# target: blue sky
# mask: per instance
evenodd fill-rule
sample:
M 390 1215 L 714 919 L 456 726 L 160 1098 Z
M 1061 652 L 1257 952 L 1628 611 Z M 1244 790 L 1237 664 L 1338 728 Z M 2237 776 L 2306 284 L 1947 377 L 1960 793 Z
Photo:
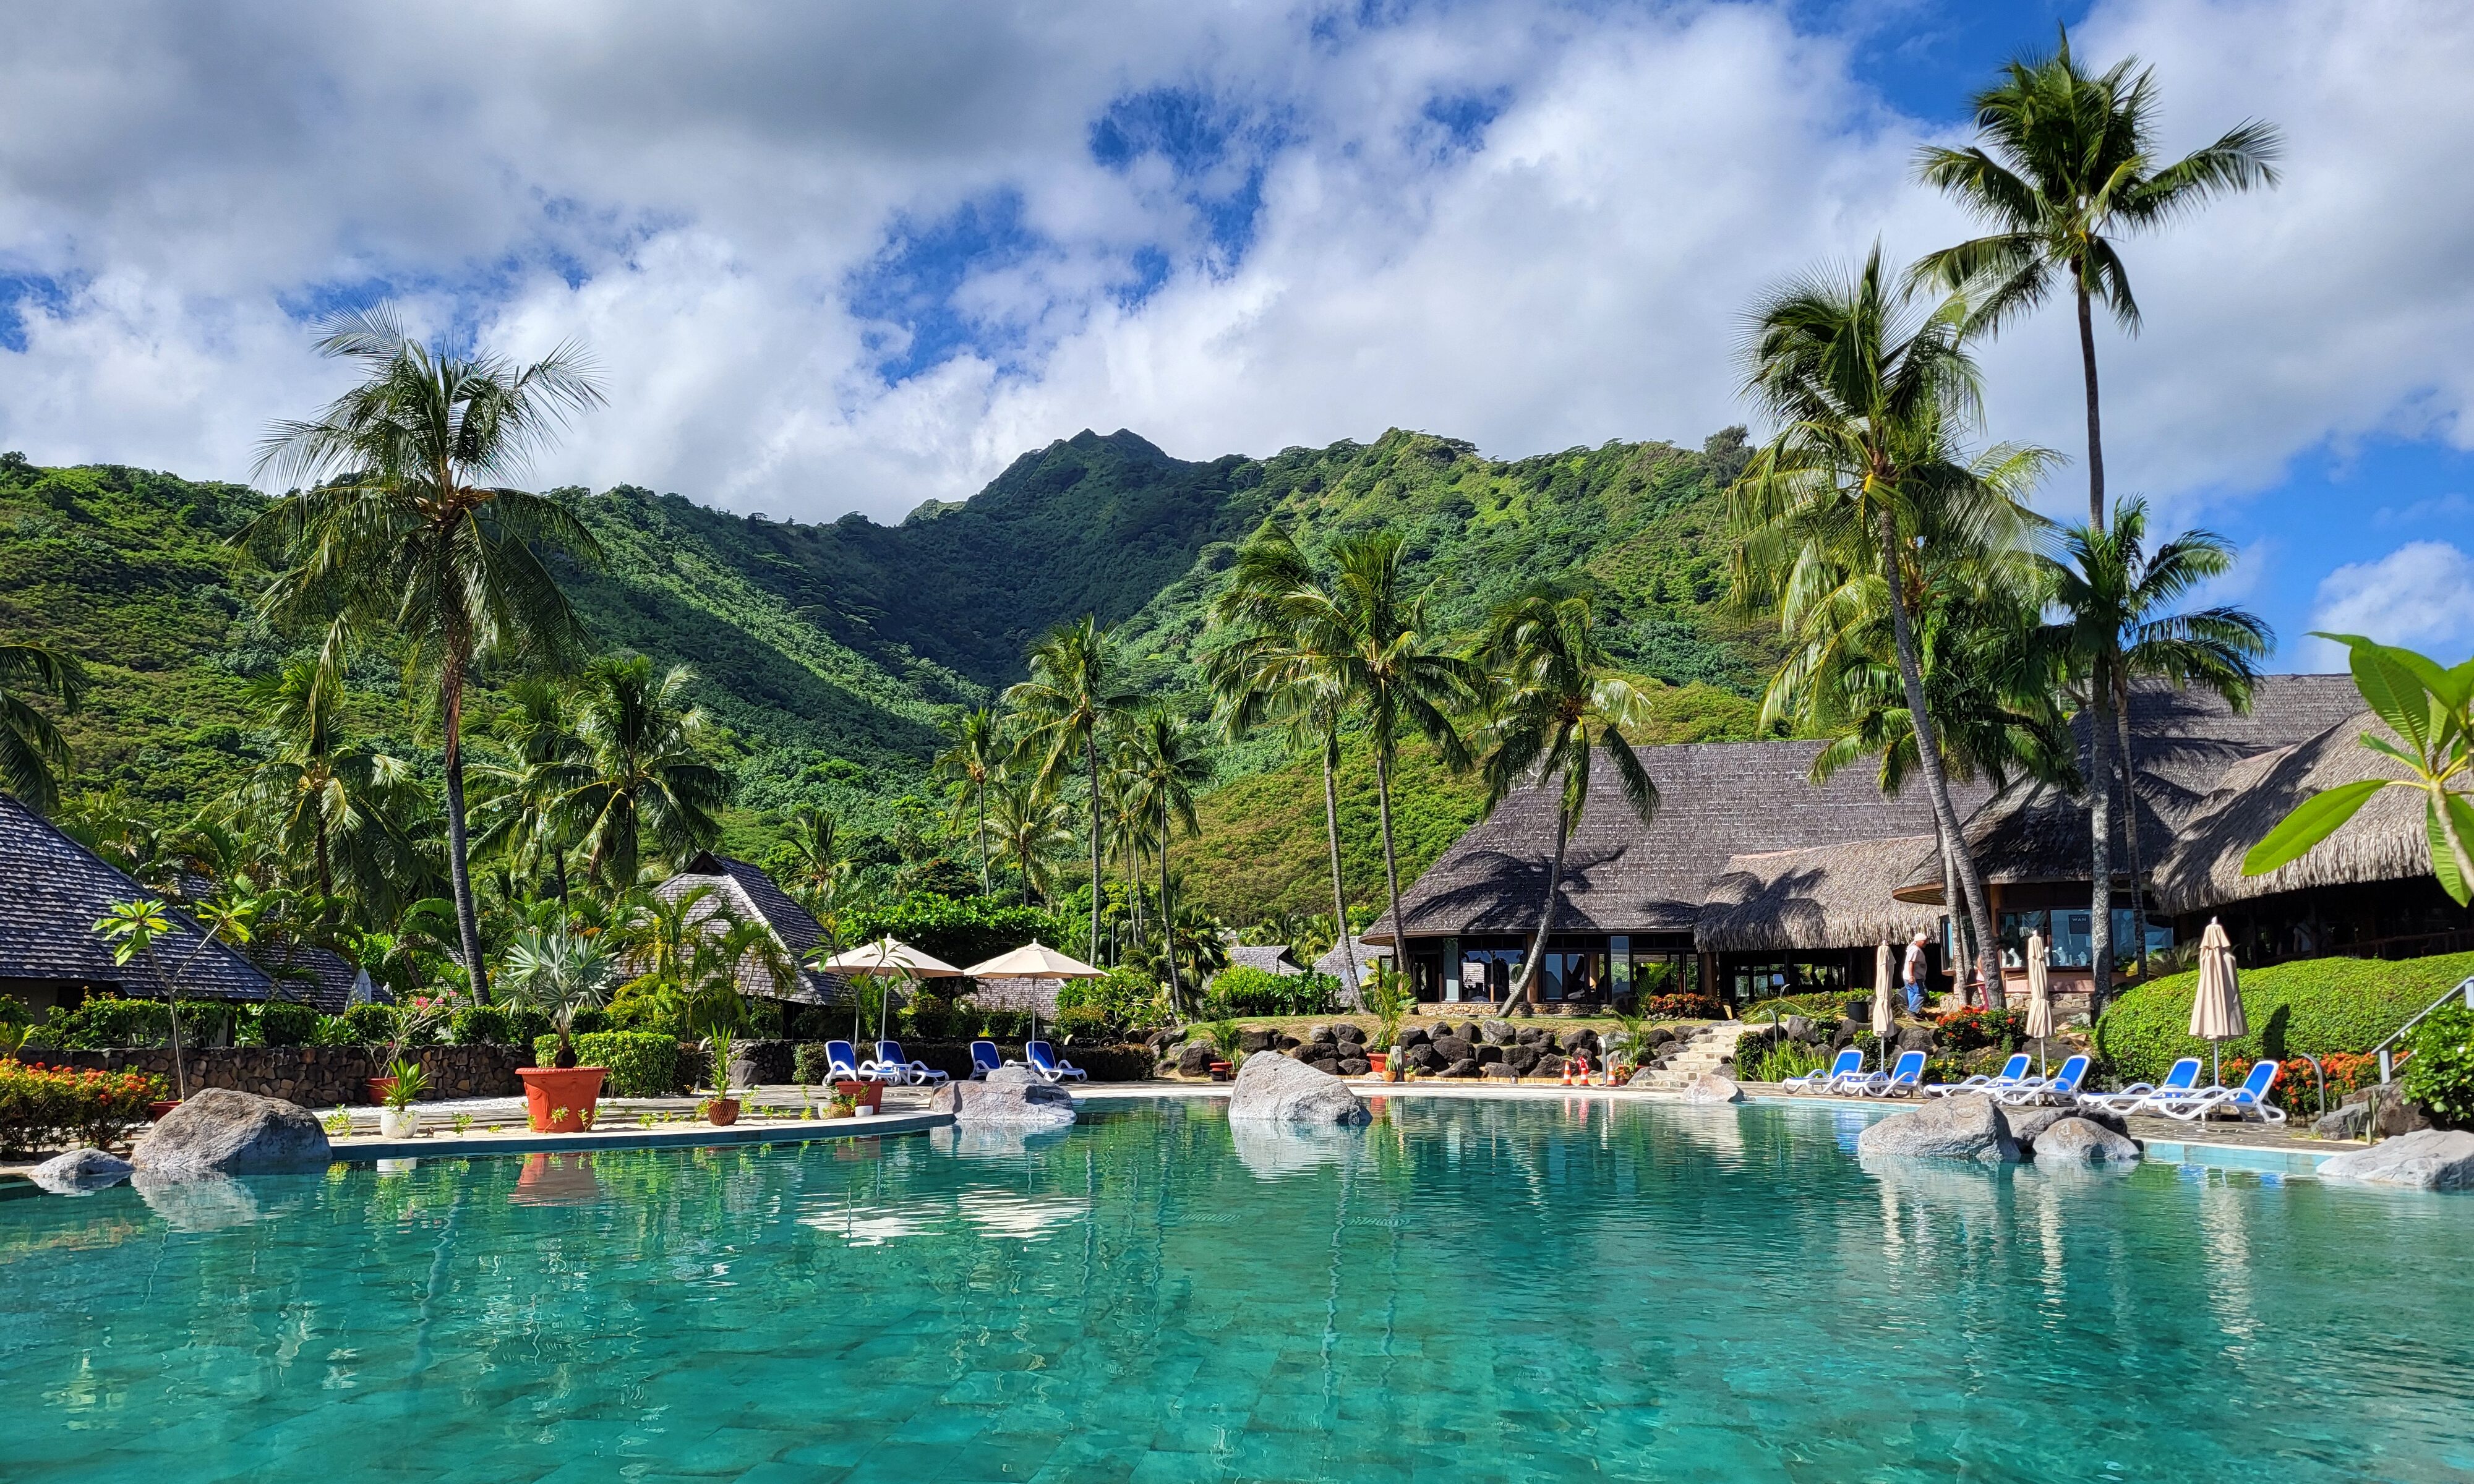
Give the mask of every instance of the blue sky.
M 1698 439 L 1745 414 L 1735 392 L 1742 307 L 1781 276 L 1883 249 L 1909 257 L 1966 229 L 1907 178 L 1916 145 L 1964 135 L 1967 93 L 2063 22 L 2098 62 L 2134 51 L 2159 69 L 2168 150 L 2187 149 L 2250 114 L 2274 120 L 2291 141 L 2286 184 L 2130 245 L 2147 328 L 2101 338 L 2113 488 L 2151 497 L 2165 525 L 2209 524 L 2245 553 L 2224 592 L 2275 622 L 2290 664 L 2317 660 L 2302 632 L 2333 622 L 2460 654 L 2474 646 L 2473 424 L 2473 193 L 2438 189 L 2474 147 L 2474 16 L 2443 0 L 2338 9 L 2311 0 L 1674 3 L 1516 0 L 1143 7 L 1069 0 L 1010 12 L 952 0 L 884 6 L 549 9 L 452 2 L 418 14 L 277 6 L 231 12 L 158 1 L 21 21 L 0 64 L 0 443 L 47 461 L 113 460 L 240 479 L 265 423 L 316 405 L 337 379 L 307 348 L 315 314 L 386 296 L 434 330 L 520 353 L 580 336 L 608 369 L 614 402 L 543 461 L 538 483 L 647 483 L 730 508 L 813 520 L 968 494 L 1020 452 L 1082 428 L 1130 427 L 1188 458 L 1425 427 L 1509 457 L 1617 438 Z M 2078 449 L 2076 357 L 2065 318 L 2048 313 L 1987 347 L 1989 435 Z M 2056 515 L 2079 506 L 2074 463 L 2042 497 Z

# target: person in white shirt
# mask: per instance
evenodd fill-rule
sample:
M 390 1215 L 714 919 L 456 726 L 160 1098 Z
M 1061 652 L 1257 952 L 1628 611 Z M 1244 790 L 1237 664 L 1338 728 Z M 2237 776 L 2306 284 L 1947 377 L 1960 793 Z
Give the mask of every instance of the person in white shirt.
M 1927 973 L 1926 934 L 1918 931 L 1906 950 L 1903 972 L 1907 1010 L 1910 1015 L 1920 1014 L 1923 1007 L 1924 982 Z

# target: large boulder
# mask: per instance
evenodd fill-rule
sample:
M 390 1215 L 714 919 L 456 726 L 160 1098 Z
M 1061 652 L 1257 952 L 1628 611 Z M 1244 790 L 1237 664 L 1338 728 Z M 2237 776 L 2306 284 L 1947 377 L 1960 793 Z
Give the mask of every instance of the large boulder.
M 2061 1163 L 2113 1162 L 2135 1163 L 2142 1158 L 2139 1145 L 2126 1137 L 2087 1118 L 2067 1116 L 2051 1121 L 2033 1137 L 2031 1149 L 2039 1165 Z
M 1585 1050 L 1594 1054 L 1600 1049 L 1599 1038 L 1594 1031 L 1584 1027 L 1564 1032 L 1558 1041 L 1559 1049 L 1567 1054 Z
M 1262 1121 L 1307 1125 L 1357 1124 L 1370 1120 L 1361 1100 L 1337 1077 L 1273 1053 L 1260 1053 L 1247 1058 L 1238 1070 L 1227 1108 L 1231 1122 Z
M 1683 1096 L 1686 1103 L 1707 1104 L 1737 1103 L 1745 1100 L 1738 1083 L 1713 1073 L 1705 1073 L 1696 1078 L 1685 1089 Z
M 1528 1075 L 1534 1071 L 1541 1059 L 1541 1054 L 1537 1045 L 1533 1044 L 1518 1044 L 1505 1050 L 1503 1065 L 1509 1067 L 1514 1075 Z
M 2341 1154 L 2320 1163 L 2316 1172 L 2325 1179 L 2438 1190 L 2474 1188 L 2474 1131 L 2426 1129 L 2389 1138 L 2369 1147 Z
M 1814 1029 L 1810 1020 L 1802 1015 L 1790 1015 L 1783 1020 L 1783 1032 L 1787 1039 L 1800 1043 L 1807 1042 L 1813 1039 Z
M 1498 1018 L 1486 1020 L 1479 1028 L 1481 1038 L 1484 1043 L 1498 1046 L 1516 1043 L 1516 1031 L 1508 1020 Z
M 2120 1113 L 2094 1108 L 2005 1108 L 2001 1113 L 2015 1141 L 2024 1146 L 2031 1145 L 2045 1130 L 2067 1118 L 2075 1118 L 2090 1122 L 2126 1138 L 2130 1135 L 2126 1119 Z
M 1062 1088 L 1046 1083 L 1023 1067 L 1000 1067 L 980 1080 L 951 1082 L 934 1090 L 929 1101 L 930 1112 L 951 1114 L 959 1125 L 1003 1125 L 1035 1128 L 1061 1127 L 1077 1120 L 1072 1096 Z
M 1895 1033 L 1895 1044 L 1899 1051 L 1923 1051 L 1928 1053 L 1934 1049 L 1934 1033 L 1930 1027 L 1912 1024 L 1899 1026 Z
M 1175 1067 L 1181 1076 L 1201 1076 L 1208 1074 L 1211 1062 L 1216 1059 L 1217 1052 L 1207 1043 L 1189 1041 L 1178 1051 Z
M 1271 1028 L 1249 1027 L 1239 1031 L 1239 1050 L 1245 1054 L 1273 1049 L 1274 1032 Z
M 1412 1025 L 1408 1027 L 1401 1033 L 1400 1043 L 1403 1048 L 1411 1049 L 1431 1044 L 1434 1034 L 1424 1027 Z
M 1369 1038 L 1365 1029 L 1353 1023 L 1343 1023 L 1333 1027 L 1334 1035 L 1338 1042 L 1345 1047 L 1353 1046 L 1363 1046 Z
M 206 1089 L 191 1095 L 157 1123 L 136 1145 L 132 1161 L 135 1171 L 161 1180 L 202 1178 L 220 1175 L 324 1169 L 332 1160 L 327 1137 L 316 1116 L 293 1103 L 225 1089 Z
M 1480 1063 L 1472 1056 L 1451 1062 L 1440 1075 L 1446 1078 L 1456 1078 L 1460 1079 L 1474 1078 L 1480 1076 Z
M 1438 1036 L 1432 1042 L 1433 1049 L 1447 1065 L 1474 1058 L 1475 1052 L 1471 1041 L 1455 1034 Z
M 89 1147 L 71 1150 L 36 1166 L 28 1174 L 36 1185 L 55 1194 L 82 1195 L 118 1184 L 130 1178 L 134 1166 L 100 1149 Z
M 1493 1043 L 1485 1043 L 1474 1048 L 1476 1058 L 1483 1067 L 1501 1064 L 1505 1061 L 1508 1047 Z
M 1481 1063 L 1481 1078 L 1488 1080 L 1515 1081 L 1519 1075 L 1508 1062 Z
M 1338 1074 L 1344 1077 L 1361 1077 L 1369 1075 L 1371 1071 L 1371 1064 L 1363 1054 L 1344 1057 L 1338 1064 Z
M 1406 1054 L 1410 1065 L 1419 1070 L 1429 1072 L 1439 1072 L 1450 1064 L 1435 1049 L 1431 1042 L 1421 1042 L 1409 1047 Z
M 2017 1162 L 2020 1150 L 1993 1099 L 1978 1093 L 1942 1099 L 1871 1124 L 1858 1135 L 1858 1156 L 1889 1156 L 1963 1160 L 1990 1163 Z

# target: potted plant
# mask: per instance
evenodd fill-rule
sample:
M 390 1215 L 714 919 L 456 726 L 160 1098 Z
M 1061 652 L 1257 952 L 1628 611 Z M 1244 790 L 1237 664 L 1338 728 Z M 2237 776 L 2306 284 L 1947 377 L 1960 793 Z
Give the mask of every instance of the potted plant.
M 578 1065 L 570 1028 L 577 1013 L 603 1004 L 612 971 L 612 957 L 596 941 L 579 936 L 563 926 L 555 930 L 526 929 L 510 948 L 499 982 L 513 1007 L 544 1014 L 560 1039 L 551 1067 L 519 1067 L 516 1072 L 525 1087 L 529 1125 L 534 1132 L 582 1132 L 591 1127 L 607 1068 Z
M 420 1116 L 414 1105 L 426 1089 L 425 1074 L 418 1061 L 410 1058 L 400 1058 L 390 1065 L 387 1089 L 379 1116 L 380 1136 L 391 1138 L 418 1137 L 420 1132 Z
M 1409 1000 L 1409 990 L 1402 976 L 1388 968 L 1376 967 L 1361 982 L 1361 1007 L 1377 1017 L 1378 1028 L 1371 1045 L 1383 1049 L 1370 1049 L 1368 1058 L 1371 1071 L 1388 1082 L 1400 1081 L 1400 1074 L 1390 1065 Z
M 433 1031 L 447 1020 L 452 1007 L 447 998 L 415 995 L 403 1006 L 397 1007 L 393 1019 L 394 1030 L 386 1044 L 384 1057 L 389 1072 L 367 1079 L 370 1100 L 373 1106 L 389 1106 L 390 1089 L 395 1068 L 402 1063 L 406 1050 L 426 1042 Z
M 1235 1066 L 1241 1058 L 1241 1032 L 1236 1020 L 1225 1018 L 1210 1023 L 1205 1028 L 1206 1037 L 1217 1053 L 1217 1059 L 1210 1064 L 1210 1074 L 1213 1081 L 1225 1081 L 1231 1078 Z
M 820 1118 L 831 1119 L 858 1116 L 858 1105 L 855 1099 L 847 1093 L 837 1092 L 824 1107 L 820 1114 Z M 850 1084 L 841 1084 L 845 1087 L 856 1085 Z
M 730 1092 L 730 1071 L 735 1051 L 735 1036 L 726 1028 L 716 1027 L 705 1039 L 712 1062 L 711 1081 L 715 1094 L 699 1105 L 699 1112 L 713 1126 L 725 1127 L 734 1124 L 740 1113 L 740 1103 Z
M 877 1082 L 841 1080 L 832 1084 L 837 1096 L 851 1103 L 855 1107 L 866 1109 L 871 1114 L 881 1109 L 884 1084 Z

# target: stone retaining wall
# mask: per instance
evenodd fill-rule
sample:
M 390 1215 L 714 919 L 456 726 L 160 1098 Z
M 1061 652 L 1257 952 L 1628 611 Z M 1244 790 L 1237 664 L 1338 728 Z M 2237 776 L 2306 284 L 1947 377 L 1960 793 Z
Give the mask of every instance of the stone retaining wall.
M 184 1050 L 182 1058 L 189 1089 L 215 1087 L 278 1097 L 313 1109 L 368 1103 L 367 1080 L 386 1072 L 383 1047 L 230 1047 Z M 415 1052 L 430 1084 L 424 1099 L 518 1095 L 522 1089 L 514 1068 L 533 1063 L 530 1053 L 513 1046 L 448 1045 L 423 1048 Z M 175 1072 L 170 1048 L 141 1048 L 91 1051 L 30 1050 L 27 1057 L 54 1065 L 153 1073 L 171 1083 Z

